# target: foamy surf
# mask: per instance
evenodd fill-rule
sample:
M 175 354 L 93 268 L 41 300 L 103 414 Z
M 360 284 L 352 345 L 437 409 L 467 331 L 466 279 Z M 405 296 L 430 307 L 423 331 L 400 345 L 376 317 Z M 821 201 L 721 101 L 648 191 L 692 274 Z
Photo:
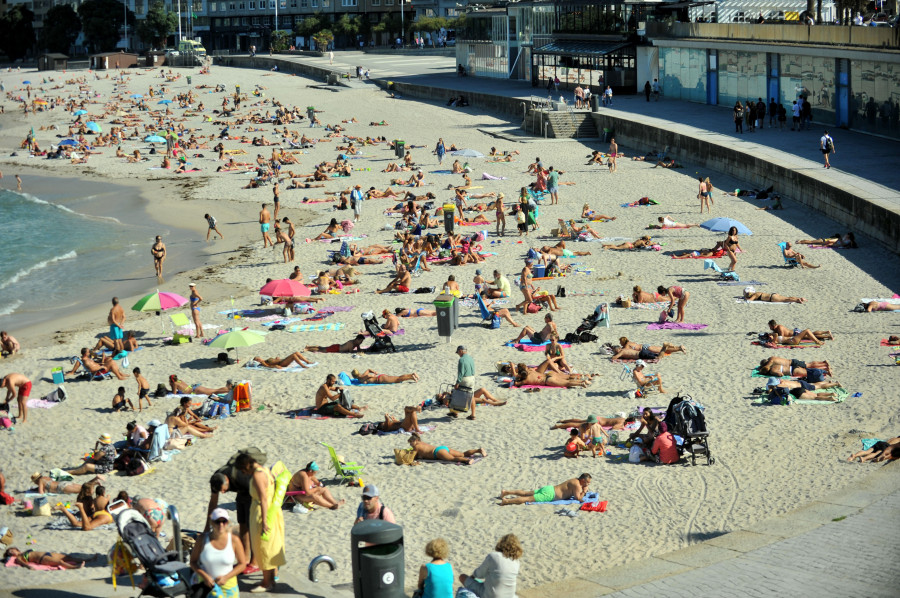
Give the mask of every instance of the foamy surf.
M 9 192 L 19 196 L 24 199 L 33 203 L 50 206 L 71 214 L 84 218 L 92 220 L 97 220 L 113 222 L 118 224 L 122 224 L 121 221 L 114 217 L 104 216 L 95 216 L 82 213 L 71 209 L 66 206 L 41 199 L 28 193 L 16 191 L 10 189 Z
M 20 300 L 16 300 L 9 304 L 4 307 L 0 307 L 0 316 L 4 316 L 12 314 L 24 303 Z
M 21 270 L 0 285 L 0 290 L 4 289 L 18 282 L 34 272 L 45 268 L 52 264 L 62 261 L 76 258 L 78 254 L 74 251 L 69 252 L 64 254 L 47 260 L 42 261 L 35 265 Z M 0 315 L 5 315 L 4 313 L 0 312 Z

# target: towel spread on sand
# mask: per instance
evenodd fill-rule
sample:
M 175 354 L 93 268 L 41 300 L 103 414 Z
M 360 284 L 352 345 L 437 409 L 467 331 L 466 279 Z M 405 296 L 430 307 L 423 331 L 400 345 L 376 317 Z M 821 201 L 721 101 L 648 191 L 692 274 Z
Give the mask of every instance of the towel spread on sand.
M 330 313 L 345 312 L 353 310 L 355 306 L 324 306 L 317 311 L 320 313 Z
M 759 281 L 722 281 L 717 283 L 720 286 L 764 286 L 766 283 Z
M 837 400 L 833 401 L 800 399 L 791 398 L 792 404 L 815 405 L 825 405 L 845 402 L 844 401 L 850 396 L 850 392 L 840 387 L 834 387 L 827 389 L 819 389 L 813 392 L 820 393 L 832 393 L 837 394 Z M 771 402 L 769 400 L 765 395 L 752 401 L 753 404 L 766 404 Z
M 364 386 L 384 386 L 383 384 L 367 383 L 362 383 L 356 378 L 351 378 L 350 375 L 345 372 L 339 372 L 338 377 L 339 381 L 345 386 L 353 386 L 357 387 Z
M 658 310 L 662 310 L 668 308 L 670 301 L 656 301 L 658 302 L 640 303 L 633 303 L 628 309 Z
M 289 419 L 313 419 L 322 420 L 331 419 L 331 416 L 319 415 L 315 410 L 315 406 L 305 407 L 288 413 Z
M 736 298 L 734 303 L 743 304 L 750 304 L 773 305 L 800 305 L 802 304 L 783 302 L 775 302 L 755 300 L 748 300 L 741 298 Z M 750 284 L 748 283 L 739 283 L 742 284 Z
M 29 399 L 26 404 L 28 408 L 33 408 L 50 409 L 60 404 L 55 401 L 50 401 L 34 398 L 36 399 Z
M 648 324 L 647 329 L 650 330 L 672 329 L 677 330 L 699 330 L 704 329 L 709 326 L 705 324 L 695 324 L 679 322 L 667 322 L 665 323 L 654 323 Z
M 301 366 L 298 364 L 294 364 L 289 367 L 285 367 L 280 369 L 276 368 L 267 368 L 254 361 L 249 361 L 243 366 L 247 369 L 263 370 L 267 371 L 282 372 L 291 372 L 293 373 L 305 371 L 305 370 L 318 365 L 318 362 L 313 363 L 306 366 Z
M 346 324 L 342 322 L 331 322 L 333 323 L 317 324 L 311 324 L 293 325 L 285 329 L 288 332 L 294 333 L 295 332 L 331 331 L 341 330 Z
M 872 301 L 879 302 L 884 302 L 892 304 L 900 304 L 900 297 L 896 296 L 889 299 L 885 298 L 861 298 L 860 302 L 865 303 L 874 302 Z
M 30 568 L 33 570 L 47 571 L 56 570 L 65 570 L 65 568 L 61 566 L 55 566 L 45 565 L 30 563 Z M 17 563 L 15 558 L 11 558 L 7 560 L 5 567 L 10 568 L 23 567 Z
M 47 523 L 44 529 L 55 530 L 77 530 L 81 531 L 81 528 L 72 526 L 69 520 L 64 517 L 59 517 Z M 106 530 L 114 530 L 117 528 L 113 522 L 109 524 L 105 524 L 93 529 Z M 77 514 L 77 510 L 73 514 Z
M 880 346 L 899 346 L 895 344 L 890 344 L 890 343 L 889 339 L 881 339 L 880 344 Z
M 550 340 L 536 343 L 529 339 L 523 339 L 518 342 L 509 341 L 505 343 L 505 346 L 513 347 L 523 351 L 530 352 L 542 351 L 544 347 L 549 346 Z M 567 348 L 571 346 L 571 343 L 559 343 L 561 347 Z
M 803 341 L 798 345 L 786 345 L 769 342 L 751 341 L 752 345 L 762 346 L 767 348 L 776 349 L 789 349 L 812 348 L 818 348 L 821 346 L 811 341 Z
M 611 363 L 629 364 L 633 364 L 636 359 L 611 359 Z M 644 363 L 651 364 L 659 363 L 660 359 L 658 358 L 656 359 L 643 359 Z
M 412 433 L 401 429 L 389 432 L 379 431 L 378 430 L 377 435 L 393 435 L 398 434 L 411 435 Z M 422 433 L 431 432 L 436 429 L 436 425 L 419 425 L 419 428 Z
M 466 464 L 461 462 L 454 461 L 436 460 L 422 460 L 419 462 L 426 463 L 434 463 L 452 465 L 466 466 Z M 485 459 L 480 455 L 471 458 L 471 465 L 477 464 Z
M 582 501 L 573 498 L 567 499 L 563 499 L 545 502 L 527 502 L 526 505 L 566 505 L 597 502 L 599 499 L 599 494 L 596 492 L 587 492 Z

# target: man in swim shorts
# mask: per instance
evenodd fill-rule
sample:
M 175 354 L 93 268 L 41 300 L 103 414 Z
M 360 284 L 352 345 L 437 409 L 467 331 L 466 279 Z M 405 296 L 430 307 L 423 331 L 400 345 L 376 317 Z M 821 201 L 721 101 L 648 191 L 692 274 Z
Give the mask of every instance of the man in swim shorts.
M 109 336 L 113 343 L 114 349 L 116 353 L 124 351 L 123 336 L 123 327 L 125 319 L 124 309 L 119 305 L 119 301 L 117 297 L 112 297 L 112 307 L 109 312 L 108 317 L 108 323 L 110 327 Z
M 265 248 L 269 245 L 274 245 L 268 234 L 270 227 L 271 215 L 267 208 L 267 204 L 263 203 L 261 211 L 259 213 L 259 222 Z
M 337 353 L 348 353 L 360 351 L 362 342 L 365 340 L 365 336 L 359 333 L 355 338 L 342 344 L 334 344 L 327 346 L 308 346 L 304 349 L 308 352 Z
M 0 388 L 7 388 L 7 393 L 6 400 L 3 408 L 9 413 L 9 405 L 14 396 L 17 398 L 18 410 L 18 423 L 25 423 L 27 416 L 27 406 L 26 404 L 32 388 L 32 383 L 27 377 L 20 373 L 11 373 L 0 379 Z
M 501 490 L 501 505 L 508 505 L 523 504 L 532 502 L 543 503 L 572 498 L 579 501 L 583 500 L 592 478 L 589 473 L 584 473 L 577 478 L 573 478 L 555 486 L 548 485 L 534 491 L 526 490 Z M 505 498 L 511 496 L 516 498 Z
M 366 408 L 351 404 L 347 407 L 341 404 L 342 398 L 340 388 L 338 388 L 337 377 L 333 374 L 328 374 L 324 383 L 317 390 L 315 401 L 315 410 L 318 415 L 330 417 L 342 417 L 359 418 L 363 417 L 362 411 Z
M 391 291 L 395 291 L 403 293 L 408 293 L 410 290 L 409 286 L 411 283 L 411 276 L 404 266 L 400 265 L 398 268 L 398 273 L 394 278 L 384 289 L 374 291 L 378 294 L 386 293 Z

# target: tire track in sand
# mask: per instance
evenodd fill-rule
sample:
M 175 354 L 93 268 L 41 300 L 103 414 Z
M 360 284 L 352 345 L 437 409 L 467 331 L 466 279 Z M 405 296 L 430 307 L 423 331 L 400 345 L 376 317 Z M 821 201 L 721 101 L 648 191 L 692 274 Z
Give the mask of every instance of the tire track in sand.
M 691 538 L 699 511 L 705 505 L 708 493 L 708 487 L 705 478 L 696 468 L 692 468 L 700 482 L 700 496 L 696 501 L 696 505 L 688 519 L 685 525 L 683 535 L 688 545 L 694 543 Z

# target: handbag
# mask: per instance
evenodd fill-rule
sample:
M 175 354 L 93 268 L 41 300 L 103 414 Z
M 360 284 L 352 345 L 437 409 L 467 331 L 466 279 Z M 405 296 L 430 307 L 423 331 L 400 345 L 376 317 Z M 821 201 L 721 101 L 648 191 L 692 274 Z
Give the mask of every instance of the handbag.
M 398 465 L 408 465 L 412 466 L 415 462 L 416 456 L 415 449 L 410 448 L 408 449 L 394 449 L 395 463 Z

